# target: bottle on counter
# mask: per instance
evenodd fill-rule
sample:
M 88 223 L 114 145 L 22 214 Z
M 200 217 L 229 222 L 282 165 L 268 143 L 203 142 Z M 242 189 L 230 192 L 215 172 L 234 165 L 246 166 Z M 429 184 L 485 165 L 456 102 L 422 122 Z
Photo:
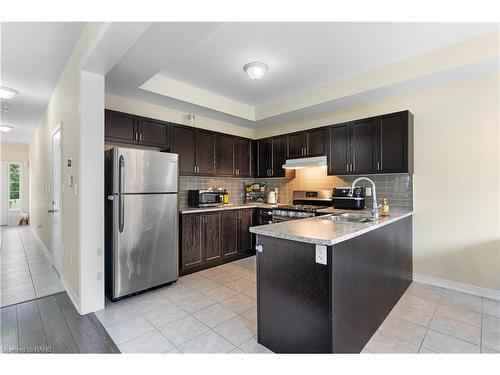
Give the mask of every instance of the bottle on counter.
M 390 209 L 387 198 L 384 198 L 382 203 L 380 215 L 383 216 L 389 216 L 389 211 Z
M 224 189 L 223 194 L 223 202 L 224 204 L 228 204 L 229 202 L 229 194 L 228 194 L 226 189 Z

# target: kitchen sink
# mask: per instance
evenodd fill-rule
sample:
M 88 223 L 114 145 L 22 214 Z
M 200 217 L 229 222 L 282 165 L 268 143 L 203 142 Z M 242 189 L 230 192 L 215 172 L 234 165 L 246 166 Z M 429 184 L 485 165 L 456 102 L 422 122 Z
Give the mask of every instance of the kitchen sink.
M 323 220 L 326 220 L 338 222 L 346 222 L 365 223 L 374 221 L 373 217 L 370 215 L 359 214 L 349 213 L 344 213 L 340 214 L 334 214 L 329 216 L 319 217 Z

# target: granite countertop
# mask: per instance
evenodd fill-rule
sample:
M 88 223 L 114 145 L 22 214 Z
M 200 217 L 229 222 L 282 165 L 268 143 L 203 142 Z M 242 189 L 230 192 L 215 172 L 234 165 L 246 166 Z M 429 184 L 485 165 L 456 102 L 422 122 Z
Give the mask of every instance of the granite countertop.
M 194 208 L 190 207 L 186 208 L 181 208 L 179 212 L 182 214 L 207 212 L 216 211 L 231 210 L 238 209 L 261 208 L 274 208 L 279 207 L 280 204 L 273 204 L 275 205 L 264 203 L 248 203 L 244 204 L 227 204 L 222 206 L 216 207 L 212 207 Z
M 306 243 L 330 246 L 350 239 L 412 215 L 413 212 L 409 210 L 392 210 L 390 217 L 382 217 L 375 221 L 366 223 L 346 222 L 338 222 L 321 219 L 327 216 L 320 216 L 306 219 L 294 220 L 278 223 L 251 227 L 249 231 L 258 235 L 273 237 L 302 242 Z M 324 210 L 330 210 L 330 213 L 353 212 L 346 210 L 335 210 L 333 208 Z M 366 213 L 366 211 L 357 211 L 357 213 Z

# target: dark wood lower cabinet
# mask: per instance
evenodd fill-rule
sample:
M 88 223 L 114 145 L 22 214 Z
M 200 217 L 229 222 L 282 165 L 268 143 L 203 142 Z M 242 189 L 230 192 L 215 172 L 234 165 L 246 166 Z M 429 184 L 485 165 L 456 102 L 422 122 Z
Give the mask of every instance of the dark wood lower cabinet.
M 249 256 L 255 255 L 253 235 L 249 232 L 249 228 L 253 225 L 255 216 L 254 209 L 237 209 L 221 211 L 189 214 L 181 214 L 180 253 L 180 275 L 184 275 Z

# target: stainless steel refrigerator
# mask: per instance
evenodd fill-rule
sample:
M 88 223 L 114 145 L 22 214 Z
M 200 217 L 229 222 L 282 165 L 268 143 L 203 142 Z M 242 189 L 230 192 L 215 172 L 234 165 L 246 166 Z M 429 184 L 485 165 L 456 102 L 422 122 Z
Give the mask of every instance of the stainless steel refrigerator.
M 178 276 L 178 154 L 116 147 L 105 151 L 106 191 L 106 220 L 105 241 L 106 245 L 105 262 L 106 296 L 113 301 L 175 281 Z

